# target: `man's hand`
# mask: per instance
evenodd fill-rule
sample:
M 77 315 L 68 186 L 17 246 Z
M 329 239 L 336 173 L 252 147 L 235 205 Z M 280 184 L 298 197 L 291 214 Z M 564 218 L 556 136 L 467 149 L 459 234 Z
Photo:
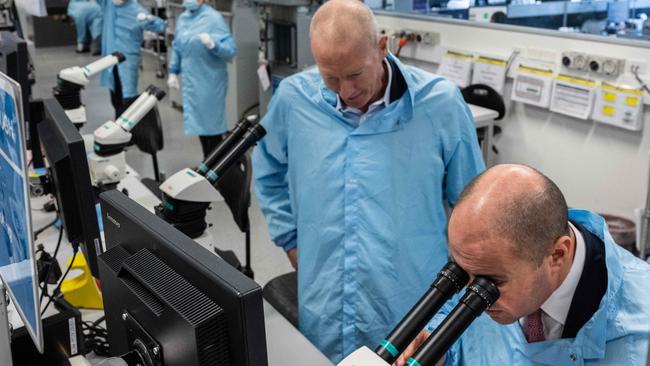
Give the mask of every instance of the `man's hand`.
M 297 247 L 295 247 L 287 252 L 287 255 L 292 266 L 296 271 L 298 266 L 297 261 Z
M 177 75 L 172 73 L 170 73 L 168 78 L 167 80 L 167 84 L 169 88 L 174 89 L 179 89 L 180 87 L 180 80 L 179 80 Z
M 214 48 L 215 47 L 215 43 L 214 42 L 211 38 L 208 33 L 201 33 L 197 36 L 199 36 L 200 40 L 204 46 L 210 50 Z
M 424 342 L 430 334 L 430 333 L 425 330 L 421 331 L 416 337 L 395 362 L 392 366 L 402 366 L 406 365 L 406 362 Z

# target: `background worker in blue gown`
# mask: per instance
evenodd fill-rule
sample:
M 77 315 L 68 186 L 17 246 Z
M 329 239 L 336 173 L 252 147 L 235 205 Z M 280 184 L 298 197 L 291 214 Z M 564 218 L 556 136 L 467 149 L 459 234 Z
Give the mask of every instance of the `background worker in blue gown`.
M 102 11 L 100 5 L 94 1 L 90 0 L 70 0 L 67 9 L 67 15 L 73 18 L 75 25 L 77 37 L 77 53 L 89 52 L 91 49 L 91 43 L 93 43 L 94 52 L 100 53 L 100 38 L 102 30 Z
M 299 328 L 334 364 L 361 345 L 376 346 L 431 284 L 437 272 L 447 262 L 446 207 L 454 205 L 465 185 L 484 168 L 472 116 L 457 87 L 443 78 L 403 64 L 387 51 L 387 38 L 379 34 L 373 14 L 362 2 L 351 0 L 333 0 L 325 3 L 314 15 L 311 26 L 311 47 L 318 66 L 284 79 L 276 90 L 262 123 L 268 133 L 254 151 L 255 189 L 273 241 L 285 250 L 298 274 Z
M 451 215 L 448 229 L 450 250 L 453 258 L 470 276 L 483 275 L 491 277 L 500 290 L 501 297 L 486 313 L 474 321 L 446 355 L 445 365 L 467 365 L 476 366 L 509 365 L 527 366 L 538 365 L 645 365 L 650 333 L 650 266 L 615 244 L 602 217 L 585 210 L 568 210 L 565 199 L 557 186 L 538 171 L 521 165 L 499 165 L 488 170 L 468 186 Z M 450 302 L 432 321 L 429 331 L 435 327 L 456 303 L 457 299 Z M 413 343 L 397 364 L 402 365 L 415 346 Z M 427 335 L 425 330 L 415 343 L 419 343 Z
M 104 11 L 104 16 L 102 38 L 102 57 L 115 52 L 121 52 L 126 57 L 125 61 L 118 65 L 120 83 L 115 83 L 113 69 L 105 70 L 101 76 L 101 84 L 109 88 L 111 92 L 111 101 L 116 111 L 124 104 L 128 104 L 138 96 L 138 77 L 141 58 L 140 50 L 143 39 L 143 31 L 147 30 L 159 33 L 164 32 L 166 24 L 161 18 L 152 15 L 141 5 L 135 0 L 102 0 L 101 4 Z
M 237 53 L 236 45 L 221 14 L 203 0 L 185 0 L 182 5 L 186 10 L 178 17 L 169 68 L 168 84 L 170 88 L 180 88 L 178 74 L 182 74 L 182 92 L 184 129 L 186 134 L 199 136 L 204 156 L 217 146 L 227 129 L 225 103 L 228 85 L 227 62 Z

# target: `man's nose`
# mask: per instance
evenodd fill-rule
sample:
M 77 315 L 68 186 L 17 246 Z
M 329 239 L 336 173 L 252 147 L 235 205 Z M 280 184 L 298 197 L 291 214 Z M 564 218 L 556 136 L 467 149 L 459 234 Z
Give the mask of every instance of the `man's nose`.
M 339 95 L 345 100 L 345 99 L 349 99 L 351 97 L 355 96 L 356 92 L 356 89 L 353 82 L 347 81 L 342 81 L 340 85 Z

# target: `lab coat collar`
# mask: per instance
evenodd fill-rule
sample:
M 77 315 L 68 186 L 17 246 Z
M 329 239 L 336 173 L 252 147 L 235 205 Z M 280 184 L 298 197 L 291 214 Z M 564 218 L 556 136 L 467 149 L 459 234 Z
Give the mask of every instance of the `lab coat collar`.
M 517 331 L 522 339 L 518 344 L 518 349 L 529 357 L 532 361 L 549 365 L 581 365 L 571 359 L 569 355 L 575 355 L 577 359 L 584 360 L 602 359 L 605 355 L 607 341 L 622 336 L 613 325 L 608 327 L 608 323 L 613 322 L 617 312 L 615 300 L 622 285 L 622 270 L 619 257 L 613 247 L 614 243 L 609 233 L 605 230 L 606 224 L 603 218 L 591 212 L 583 210 L 569 210 L 569 219 L 579 223 L 589 231 L 602 240 L 605 246 L 608 281 L 607 290 L 598 309 L 589 321 L 580 329 L 575 338 L 562 339 L 531 343 L 525 341 L 521 327 L 517 324 L 510 325 L 511 329 Z M 566 359 L 558 358 L 558 354 L 567 354 Z M 554 345 L 549 347 L 550 341 Z
M 319 93 L 313 96 L 313 101 L 322 107 L 329 114 L 342 123 L 346 124 L 351 130 L 351 135 L 369 135 L 393 132 L 402 129 L 404 124 L 411 120 L 413 115 L 414 101 L 413 96 L 419 88 L 409 71 L 396 57 L 389 53 L 387 57 L 392 61 L 399 70 L 407 84 L 407 90 L 401 98 L 391 103 L 383 109 L 375 114 L 367 121 L 357 127 L 346 121 L 341 112 L 336 109 L 337 101 L 337 97 L 335 93 L 325 85 L 319 74 Z

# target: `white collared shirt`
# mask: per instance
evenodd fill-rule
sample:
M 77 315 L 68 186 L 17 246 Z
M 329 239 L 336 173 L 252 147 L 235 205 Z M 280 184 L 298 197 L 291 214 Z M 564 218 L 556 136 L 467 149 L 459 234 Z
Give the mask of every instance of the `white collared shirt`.
M 573 224 L 569 222 L 569 225 L 576 238 L 576 249 L 572 265 L 568 274 L 562 283 L 541 306 L 542 312 L 542 321 L 546 340 L 560 339 L 562 335 L 566 320 L 573 298 L 575 292 L 583 271 L 586 257 L 586 246 L 582 235 Z M 524 330 L 527 325 L 527 318 L 523 317 L 519 321 Z
M 392 68 L 387 58 L 383 58 L 387 69 L 387 76 L 388 82 L 383 97 L 374 102 L 369 105 L 367 112 L 364 112 L 356 108 L 349 106 L 344 106 L 340 97 L 337 93 L 337 100 L 336 109 L 341 112 L 346 119 L 354 122 L 359 125 L 364 122 L 372 115 L 390 104 L 390 91 L 392 83 Z

